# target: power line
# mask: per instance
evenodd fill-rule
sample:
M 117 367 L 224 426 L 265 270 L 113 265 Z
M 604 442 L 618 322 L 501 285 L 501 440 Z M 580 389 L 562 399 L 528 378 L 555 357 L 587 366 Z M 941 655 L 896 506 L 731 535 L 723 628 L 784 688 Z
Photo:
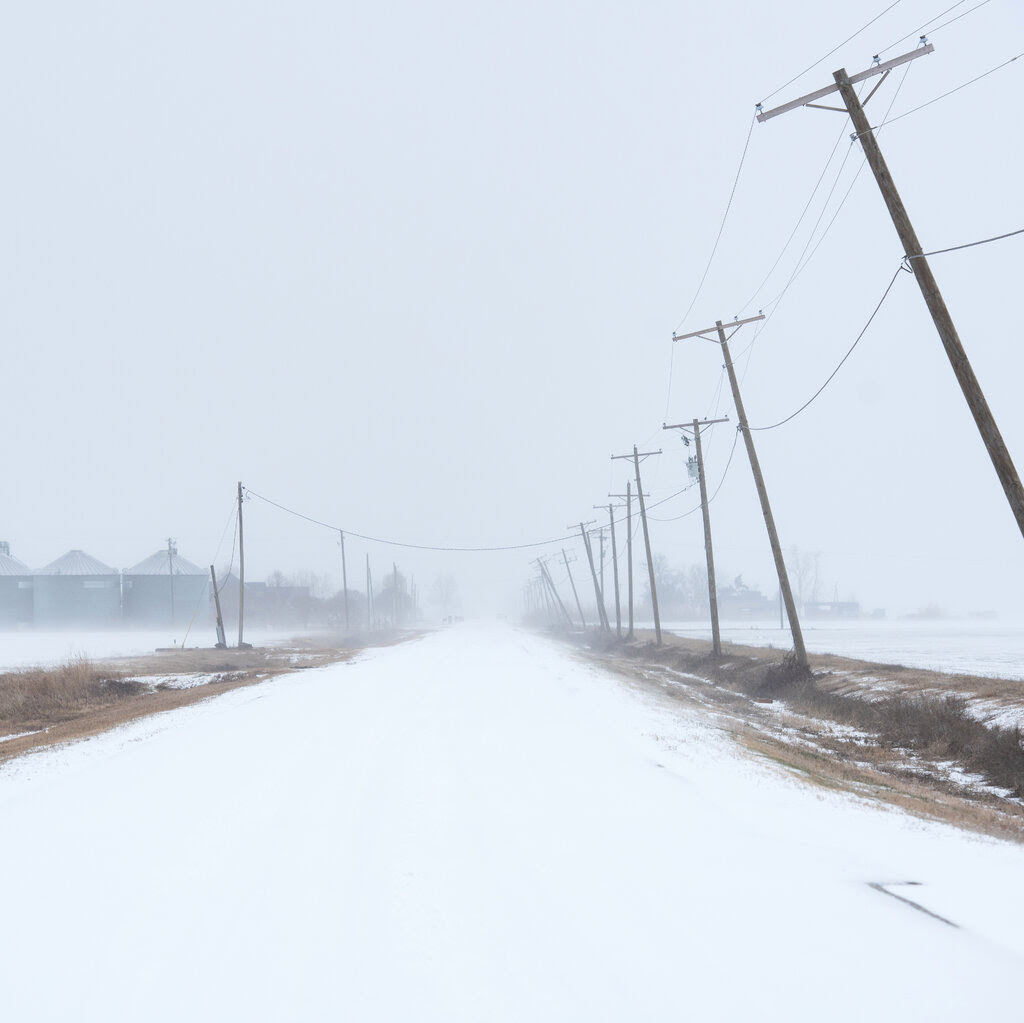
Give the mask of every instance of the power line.
M 918 255 L 905 257 L 905 260 L 909 261 L 935 255 L 948 253 L 982 245 L 1012 237 L 1024 233 L 1024 229 L 1020 229 L 997 236 L 973 242 L 920 254 Z
M 734 441 L 727 461 L 721 477 L 715 491 L 708 500 L 709 505 L 717 496 L 723 485 L 735 452 L 739 436 L 739 430 L 737 429 L 734 434 Z M 662 523 L 678 521 L 701 510 L 701 505 L 699 505 L 677 516 L 666 518 L 656 518 L 649 516 L 653 521 L 664 522 Z
M 893 118 L 884 120 L 877 126 L 871 128 L 873 132 L 884 126 L 893 123 L 905 117 L 920 111 L 958 92 L 1000 70 L 1024 56 L 1024 51 L 993 68 L 953 89 Z M 858 135 L 854 134 L 851 138 L 856 139 Z
M 932 23 L 964 4 L 968 0 L 959 0 L 923 24 L 916 30 L 902 37 L 878 52 L 883 54 L 911 38 L 918 37 L 927 30 L 931 35 L 986 5 L 991 0 L 983 0 L 975 6 L 933 29 L 928 28 Z
M 678 331 L 692 310 L 700 294 L 709 272 L 719 245 L 735 194 L 746 157 L 756 118 L 752 118 L 732 187 L 713 247 L 706 266 L 695 293 L 686 311 L 677 326 Z
M 750 365 L 753 348 L 792 285 L 811 262 L 828 235 L 851 194 L 861 173 L 866 165 L 866 160 L 862 160 L 853 176 L 847 189 L 823 231 L 808 255 L 807 251 L 826 211 L 841 177 L 846 163 L 852 150 L 853 140 L 852 139 L 832 187 L 791 275 L 781 292 L 767 303 L 765 307 L 771 307 L 764 321 L 758 326 L 749 344 L 736 357 L 736 361 L 747 353 L 747 358 L 742 374 L 744 380 Z M 909 62 L 905 67 L 902 77 L 887 107 L 886 116 L 891 112 L 906 81 L 911 66 Z
M 763 98 L 762 103 L 770 99 L 778 93 L 818 66 L 894 8 L 900 4 L 901 0 L 896 0 L 858 30 L 812 64 L 768 95 Z
M 370 536 L 335 524 L 331 524 L 304 514 L 265 497 L 248 488 L 244 488 L 245 493 L 296 517 L 335 532 L 343 532 L 349 536 L 384 545 L 409 549 L 443 552 L 495 552 L 528 549 L 564 542 L 575 538 L 575 533 L 545 540 L 516 544 L 485 546 L 454 546 L 418 544 Z
M 765 431 L 774 429 L 787 423 L 796 417 L 812 404 L 834 378 L 858 345 L 880 309 L 901 271 L 910 271 L 902 262 L 897 269 L 870 317 L 853 343 L 834 370 L 812 397 L 793 413 L 784 419 L 770 426 L 760 427 L 747 427 L 753 431 Z

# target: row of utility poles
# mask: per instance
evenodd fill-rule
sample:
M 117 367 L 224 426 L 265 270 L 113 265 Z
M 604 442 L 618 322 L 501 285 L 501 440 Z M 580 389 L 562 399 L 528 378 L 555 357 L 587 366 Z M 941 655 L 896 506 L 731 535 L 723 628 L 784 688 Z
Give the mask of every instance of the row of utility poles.
M 244 497 L 244 485 L 240 480 L 237 484 L 237 534 L 239 563 L 238 584 L 238 635 L 237 648 L 244 649 L 252 646 L 244 642 L 245 600 L 245 558 L 243 513 Z M 214 565 L 210 565 L 211 581 L 215 604 L 217 648 L 226 648 L 227 644 L 220 598 L 221 587 L 218 583 Z M 366 620 L 368 628 L 377 629 L 379 625 L 369 554 L 366 554 Z M 343 583 L 343 597 L 346 632 L 351 631 L 351 617 L 344 532 L 339 530 Z M 398 565 L 393 563 L 391 594 L 391 622 L 397 624 L 401 615 Z M 173 540 L 168 540 L 168 557 L 172 582 L 172 612 L 173 608 L 173 559 L 177 552 Z M 417 602 L 415 579 L 410 582 L 410 597 L 414 610 Z
M 905 265 L 913 272 L 940 339 L 968 405 L 1020 531 L 1024 536 L 1024 488 L 957 332 L 864 109 L 893 69 L 934 51 L 923 35 L 917 49 L 882 63 L 877 56 L 870 68 L 850 76 L 844 68 L 834 72 L 832 84 L 765 112 L 758 103 L 756 118 L 760 123 L 801 107 L 835 111 L 848 115 L 854 125 L 851 140 L 860 142 L 904 250 Z M 792 632 L 794 661 L 806 670 L 808 659 L 783 553 L 729 349 L 728 339 L 744 325 L 765 319 L 763 314 L 729 323 L 730 335 L 720 319 L 713 327 L 673 336 L 673 342 L 701 338 L 717 342 L 721 348 L 738 419 L 737 428 L 743 437 L 775 563 L 780 593 Z M 719 657 L 721 649 L 709 511 L 700 433 L 701 429 L 727 420 L 693 420 L 689 423 L 666 425 L 662 428 L 693 432 L 701 497 L 714 654 Z M 633 458 L 646 547 L 657 643 L 662 641 L 646 514 L 640 480 L 640 459 L 656 452 L 638 453 L 635 447 L 632 455 L 612 458 Z M 853 86 L 876 77 L 880 79 L 862 103 Z M 817 102 L 837 92 L 844 106 L 827 106 Z M 593 567 L 588 540 L 582 523 L 581 532 Z M 603 628 L 607 628 L 607 619 L 599 600 Z

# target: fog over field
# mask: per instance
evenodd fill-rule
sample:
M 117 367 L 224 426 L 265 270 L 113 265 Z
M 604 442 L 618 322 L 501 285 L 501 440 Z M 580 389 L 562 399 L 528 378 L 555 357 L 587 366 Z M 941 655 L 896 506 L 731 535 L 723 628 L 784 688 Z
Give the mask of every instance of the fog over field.
M 845 114 L 804 108 L 756 125 L 754 104 L 776 105 L 830 84 L 838 67 L 853 73 L 913 49 L 925 33 L 936 51 L 892 72 L 867 107 L 890 167 L 926 252 L 1024 229 L 1018 101 L 1024 42 L 1024 10 L 1011 0 L 953 6 L 917 0 L 869 5 L 614 3 L 273 3 L 56 3 L 11 7 L 0 44 L 1 126 L 6 143 L 0 327 L 6 338 L 5 497 L 0 536 L 33 569 L 76 547 L 117 568 L 133 565 L 173 538 L 199 567 L 230 562 L 236 482 L 322 526 L 254 497 L 245 504 L 246 574 L 315 573 L 326 591 L 341 585 L 337 527 L 346 530 L 352 586 L 362 589 L 367 554 L 376 580 L 398 566 L 429 602 L 438 576 L 455 576 L 464 614 L 516 611 L 537 554 L 583 553 L 578 541 L 489 553 L 418 549 L 515 546 L 564 537 L 626 485 L 628 465 L 609 456 L 663 448 L 642 470 L 652 507 L 652 545 L 675 566 L 701 565 L 704 541 L 684 445 L 661 424 L 729 415 L 708 434 L 705 451 L 719 573 L 775 593 L 774 569 L 750 473 L 716 345 L 670 337 L 765 310 L 769 320 L 743 328 L 732 344 L 751 425 L 768 427 L 799 409 L 833 372 L 877 307 L 904 254 Z M 1024 544 L 911 274 L 900 274 L 853 354 L 822 394 L 790 423 L 755 435 L 783 544 L 817 560 L 821 593 L 899 615 L 930 605 L 956 613 L 1023 610 Z M 931 265 L 1011 453 L 1024 464 L 1024 409 L 1016 316 L 1023 235 L 934 257 Z

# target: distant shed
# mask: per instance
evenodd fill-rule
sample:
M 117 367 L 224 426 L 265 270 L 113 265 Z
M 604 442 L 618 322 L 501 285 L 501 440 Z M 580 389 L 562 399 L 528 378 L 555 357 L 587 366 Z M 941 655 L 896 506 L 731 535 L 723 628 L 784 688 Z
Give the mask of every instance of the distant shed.
M 126 621 L 133 624 L 163 625 L 168 624 L 188 624 L 197 613 L 204 625 L 208 617 L 206 598 L 209 578 L 206 572 L 174 551 L 163 549 L 126 571 L 123 576 L 124 616 Z
M 34 615 L 35 624 L 43 626 L 108 626 L 118 624 L 121 618 L 120 573 L 80 550 L 71 550 L 57 560 L 33 573 Z
M 10 555 L 9 545 L 5 542 L 0 542 L 0 627 L 6 627 L 29 624 L 33 621 L 33 582 L 31 570 L 23 563 Z

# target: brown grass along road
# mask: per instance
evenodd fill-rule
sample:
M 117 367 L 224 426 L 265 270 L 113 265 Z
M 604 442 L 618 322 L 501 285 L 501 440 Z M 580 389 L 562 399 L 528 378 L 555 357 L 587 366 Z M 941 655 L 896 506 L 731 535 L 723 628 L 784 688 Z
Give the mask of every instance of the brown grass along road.
M 713 659 L 709 642 L 667 636 L 660 649 L 646 633 L 630 644 L 592 634 L 585 640 L 587 654 L 640 688 L 703 709 L 751 751 L 786 767 L 811 784 L 845 791 L 988 834 L 1024 842 L 1024 682 L 946 674 L 827 655 L 810 655 L 812 674 L 796 670 L 781 650 L 725 644 L 721 660 Z
M 94 662 L 80 656 L 54 668 L 39 668 L 0 674 L 0 763 L 39 748 L 91 737 L 146 716 L 186 706 L 236 688 L 250 686 L 282 674 L 347 660 L 364 647 L 385 645 L 411 638 L 411 634 L 381 636 L 296 640 L 286 646 L 262 649 L 185 649 L 144 656 Z

